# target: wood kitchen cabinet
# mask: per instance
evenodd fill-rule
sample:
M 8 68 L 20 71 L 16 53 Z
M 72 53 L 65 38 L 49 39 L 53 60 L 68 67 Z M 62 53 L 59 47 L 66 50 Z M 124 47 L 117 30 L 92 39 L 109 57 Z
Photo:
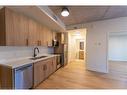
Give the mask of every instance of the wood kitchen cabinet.
M 49 78 L 48 77 L 52 72 L 52 58 L 51 58 L 45 61 L 46 68 L 45 71 L 45 78 Z
M 34 63 L 34 87 L 44 80 L 45 78 L 45 65 L 43 61 L 39 61 L 41 62 Z
M 22 15 L 17 14 L 11 10 L 7 8 L 3 8 L 2 10 L 1 8 L 0 15 L 0 26 L 1 24 L 0 29 L 0 34 L 1 32 L 0 36 L 1 34 L 0 41 L 0 45 L 13 46 L 17 46 L 15 45 L 19 46 L 23 46 L 27 45 L 27 40 L 28 36 L 27 38 L 28 32 L 28 19 L 26 18 Z
M 44 37 L 45 37 L 44 31 L 44 27 L 43 26 L 39 24 L 39 29 L 38 27 L 39 34 L 38 32 L 39 36 L 38 42 L 40 46 L 46 46 L 46 45 Z
M 57 68 L 57 57 L 56 56 L 51 60 L 53 61 L 52 64 L 52 72 L 55 72 Z
M 24 65 L 14 68 L 8 66 L 0 65 L 0 88 L 3 89 L 21 89 L 27 87 L 31 88 L 34 87 L 34 88 L 38 85 L 43 81 L 48 78 L 51 74 L 56 71 L 56 65 L 57 65 L 56 61 L 56 57 L 52 57 L 41 61 L 39 61 L 35 63 Z
M 55 36 L 57 36 L 55 31 L 53 31 L 52 34 L 52 39 L 55 40 L 58 38 Z
M 37 37 L 38 39 L 37 34 L 37 24 L 35 23 L 36 22 L 31 19 L 29 19 L 28 22 L 29 27 L 28 38 L 28 45 L 31 46 L 36 46 L 37 44 Z
M 0 88 L 3 89 L 13 89 L 14 87 L 13 82 L 14 78 L 13 75 L 14 77 L 13 70 L 11 68 L 4 66 L 0 66 Z
M 46 68 L 45 71 L 45 78 L 46 78 L 54 72 L 56 71 L 56 67 L 57 65 L 56 61 L 56 57 L 51 57 L 53 58 L 50 58 L 46 60 L 45 61 Z
M 56 57 L 51 57 L 53 58 L 49 58 L 45 60 L 39 61 L 41 62 L 34 63 L 34 87 L 35 87 L 44 80 L 49 77 L 52 73 L 56 71 L 56 64 L 57 66 L 56 61 Z
M 52 45 L 53 35 L 53 31 L 47 27 L 46 27 L 40 23 L 35 20 L 33 20 L 33 19 L 21 14 L 14 11 L 13 10 L 6 7 L 5 7 L 1 9 L 0 10 L 0 45 L 3 46 L 44 46 L 49 47 L 47 46 L 51 47 Z
M 52 46 L 52 39 L 53 41 L 52 36 L 52 31 L 48 29 L 46 29 L 46 38 L 47 46 L 50 46 L 48 47 Z

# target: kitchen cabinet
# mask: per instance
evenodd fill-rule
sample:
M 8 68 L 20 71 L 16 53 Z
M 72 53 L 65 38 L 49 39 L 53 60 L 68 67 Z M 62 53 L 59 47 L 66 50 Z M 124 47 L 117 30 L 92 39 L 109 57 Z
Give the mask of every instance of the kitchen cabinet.
M 14 87 L 14 82 L 13 84 L 14 77 L 13 70 L 10 68 L 6 66 L 0 66 L 0 70 L 1 68 L 0 73 L 0 82 L 1 86 L 0 84 L 1 87 L 0 88 L 3 89 L 13 89 Z
M 56 57 L 51 57 L 53 58 L 49 58 L 49 59 L 45 61 L 46 68 L 45 75 L 46 78 L 54 72 L 56 71 L 57 62 L 56 61 Z
M 33 68 L 32 64 L 28 64 L 30 65 L 24 65 L 16 68 L 12 68 L 8 66 L 0 65 L 1 70 L 0 75 L 0 84 L 1 82 L 0 88 L 3 89 L 27 89 L 32 87 L 33 85 Z
M 49 77 L 52 73 L 56 71 L 56 57 L 51 57 L 53 58 L 49 58 L 45 60 L 39 61 L 41 62 L 34 63 L 34 87 L 35 87 L 44 80 Z
M 3 46 L 44 46 L 48 47 L 47 46 L 51 47 L 52 45 L 53 35 L 53 31 L 47 27 L 43 25 L 35 20 L 24 15 L 16 12 L 11 9 L 10 9 L 6 7 L 5 7 L 1 9 L 0 10 L 0 45 Z
M 37 24 L 35 23 L 36 22 L 31 19 L 29 19 L 28 22 L 29 27 L 28 38 L 28 45 L 31 46 L 36 46 L 37 44 L 37 37 L 38 39 L 37 34 Z
M 46 67 L 45 72 L 45 78 L 49 78 L 48 77 L 52 72 L 52 59 L 51 58 L 47 60 L 46 59 L 45 64 Z
M 27 38 L 28 33 L 27 35 L 28 31 L 28 19 L 23 16 L 24 15 L 17 14 L 11 10 L 7 8 L 3 8 L 2 10 L 1 8 L 0 17 L 1 18 L 0 21 L 1 24 L 0 29 L 1 27 L 0 31 L 1 31 L 0 33 L 2 34 L 0 34 L 2 38 L 0 38 L 0 45 L 13 46 L 17 46 L 15 45 L 19 46 L 23 46 L 27 45 L 27 40 L 28 36 Z
M 59 33 L 55 34 L 57 35 L 57 40 L 58 40 L 60 44 L 64 44 L 65 42 L 64 33 Z
M 47 39 L 46 37 L 47 42 L 47 46 L 50 46 L 48 47 L 52 46 L 52 39 L 53 41 L 52 36 L 52 31 L 48 29 L 46 31 Z
M 46 36 L 44 32 L 44 27 L 43 26 L 39 24 L 38 30 L 39 34 L 38 32 L 39 36 L 39 40 L 38 38 L 39 42 L 38 40 L 40 46 L 46 46 L 45 40 L 44 37 Z
M 54 30 L 52 33 L 52 39 L 55 40 L 56 40 L 56 32 Z
M 44 76 L 45 72 L 45 65 L 43 61 L 41 61 L 34 64 L 34 87 L 39 84 L 39 83 L 45 79 L 45 74 Z
M 56 55 L 53 59 L 52 66 L 52 72 L 55 72 L 57 68 L 57 58 Z
M 56 71 L 56 67 L 57 63 L 56 61 L 56 57 L 52 57 L 39 61 L 37 61 L 37 62 L 24 65 L 20 65 L 19 67 L 13 68 L 8 66 L 0 65 L 0 88 L 3 89 L 19 89 L 35 87 L 50 76 L 52 74 Z

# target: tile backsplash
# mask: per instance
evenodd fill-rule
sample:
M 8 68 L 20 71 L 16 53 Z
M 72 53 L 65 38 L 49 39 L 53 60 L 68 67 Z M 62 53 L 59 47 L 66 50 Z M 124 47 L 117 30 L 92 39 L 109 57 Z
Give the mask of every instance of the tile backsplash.
M 31 56 L 32 58 L 33 52 L 34 47 L 30 47 L 20 46 L 0 46 L 0 60 L 4 60 L 17 58 L 24 57 L 30 57 Z M 40 51 L 40 54 L 49 54 L 54 52 L 53 48 L 42 47 L 40 46 L 38 47 Z

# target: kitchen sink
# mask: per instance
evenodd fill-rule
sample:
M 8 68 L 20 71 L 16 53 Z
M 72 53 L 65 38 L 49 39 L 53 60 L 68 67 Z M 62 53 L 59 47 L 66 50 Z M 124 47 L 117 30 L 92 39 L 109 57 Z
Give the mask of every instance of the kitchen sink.
M 33 57 L 29 59 L 34 60 L 35 60 L 47 57 L 49 56 L 40 56 L 38 57 Z

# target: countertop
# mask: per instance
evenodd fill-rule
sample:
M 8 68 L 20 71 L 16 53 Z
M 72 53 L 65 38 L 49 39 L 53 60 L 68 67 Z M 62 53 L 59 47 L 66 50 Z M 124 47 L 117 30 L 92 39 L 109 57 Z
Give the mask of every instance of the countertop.
M 30 59 L 31 58 L 33 57 L 26 57 L 22 58 L 24 57 L 15 59 L 6 60 L 2 60 L 0 61 L 0 65 L 7 66 L 13 69 L 18 68 L 18 67 L 30 64 L 40 61 L 45 60 L 52 57 L 56 56 L 60 56 L 57 54 L 41 54 L 37 56 L 47 56 L 47 57 L 34 60 Z

